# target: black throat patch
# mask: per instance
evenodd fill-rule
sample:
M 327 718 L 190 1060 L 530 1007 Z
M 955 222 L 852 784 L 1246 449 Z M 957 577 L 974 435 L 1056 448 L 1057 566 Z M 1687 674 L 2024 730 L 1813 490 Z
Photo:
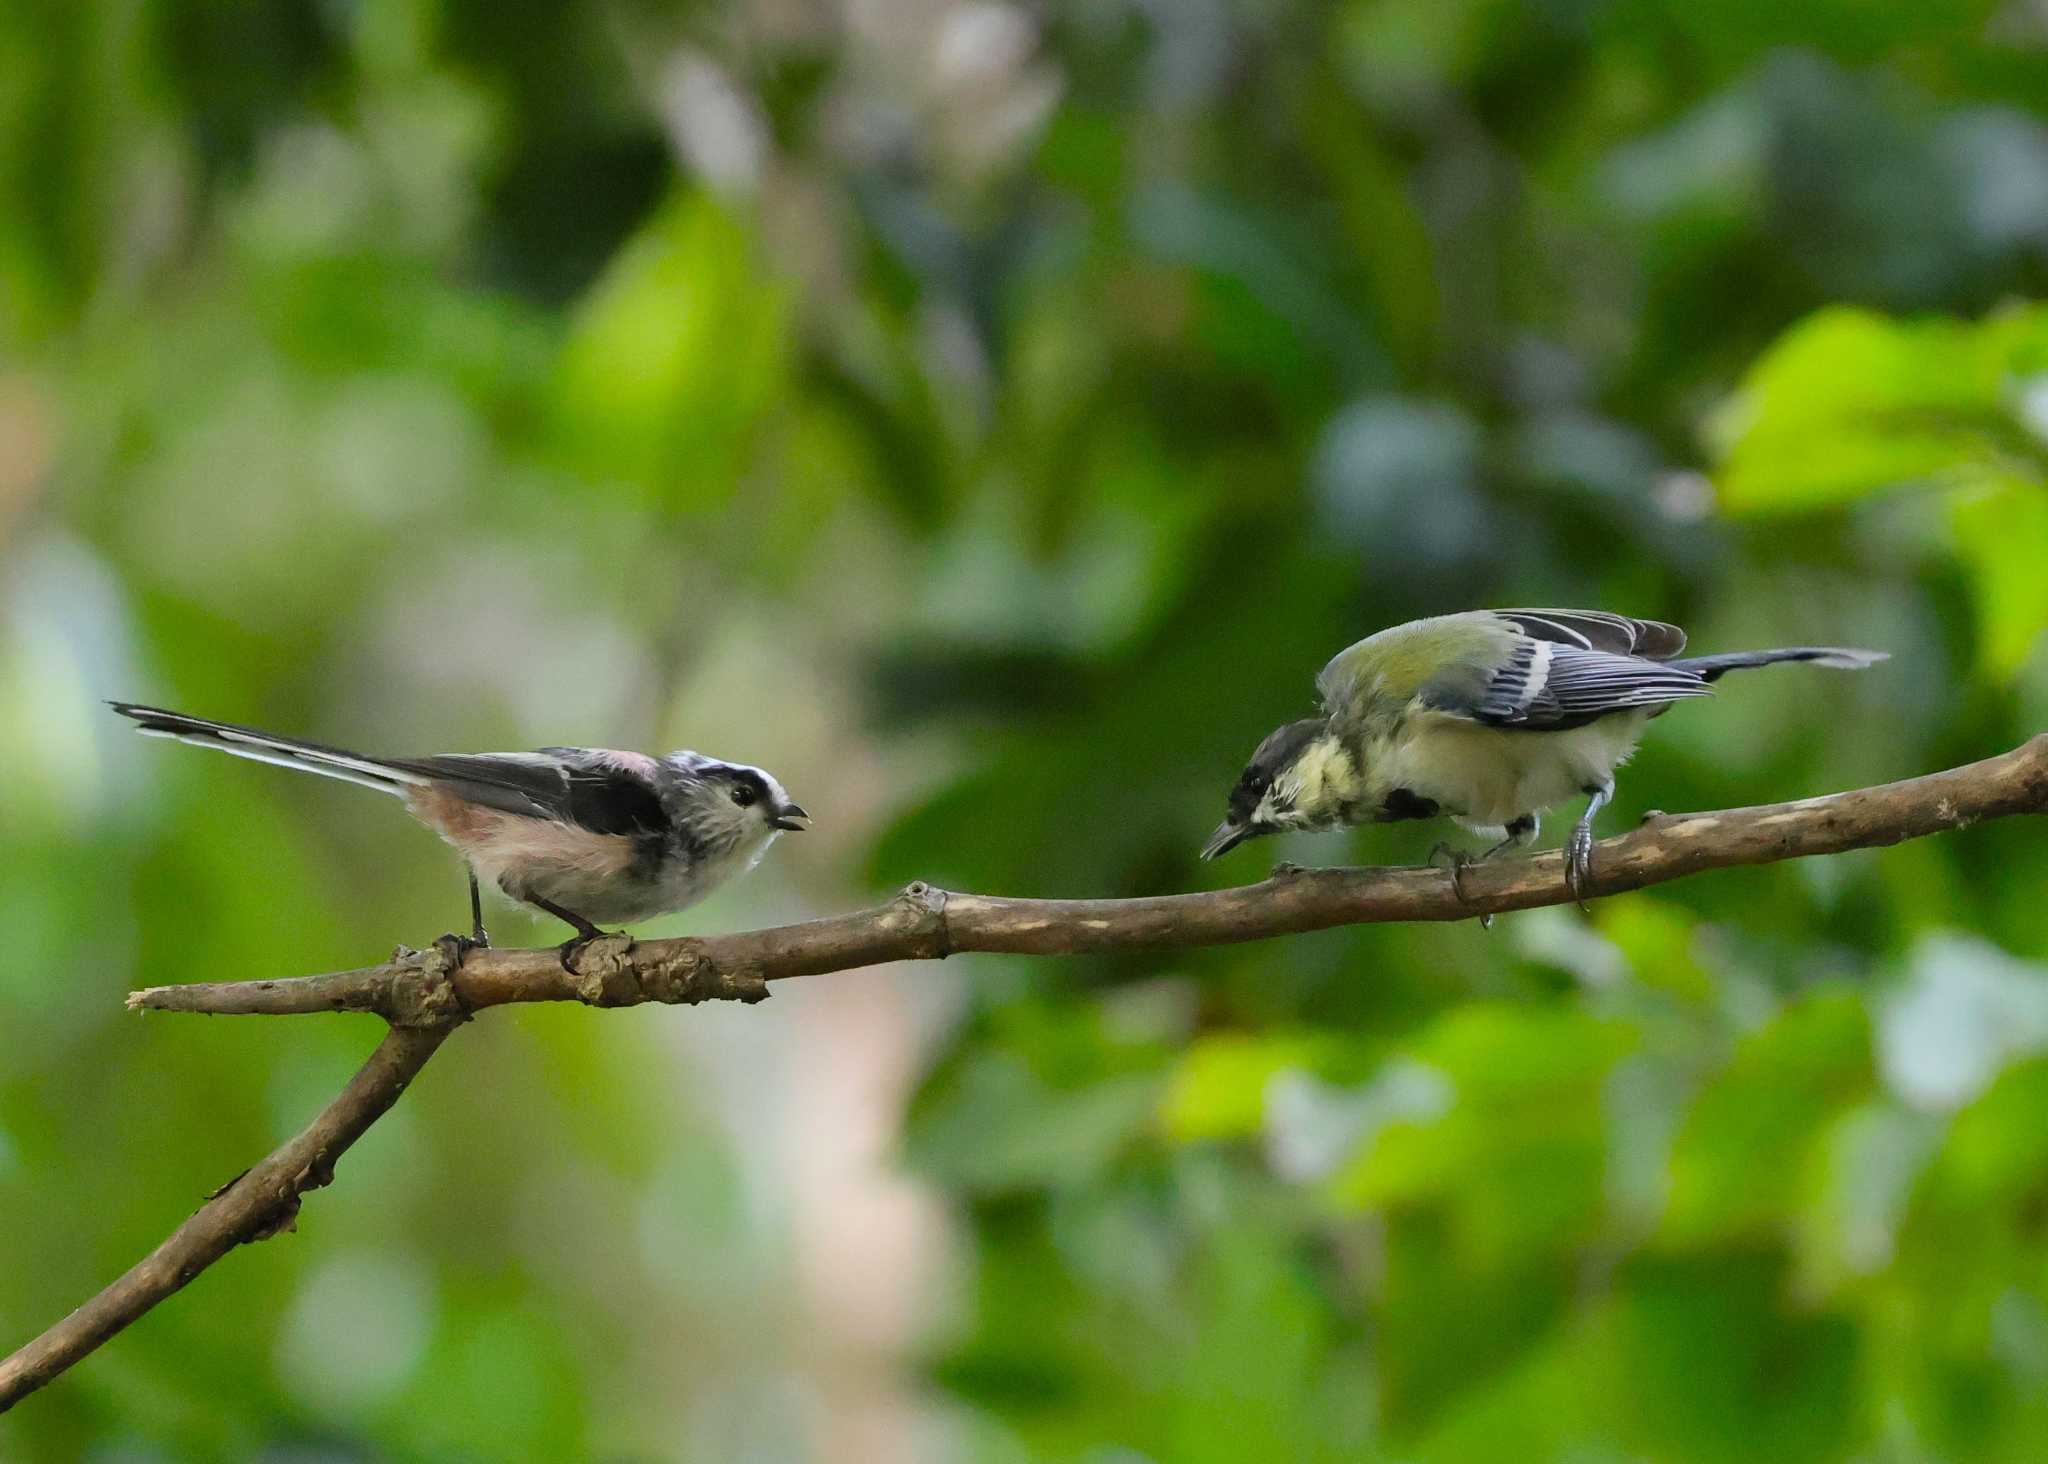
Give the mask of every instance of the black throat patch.
M 1396 788 L 1388 791 L 1378 815 L 1378 821 L 1402 821 L 1434 818 L 1440 814 L 1439 805 L 1433 800 L 1420 796 L 1405 788 Z

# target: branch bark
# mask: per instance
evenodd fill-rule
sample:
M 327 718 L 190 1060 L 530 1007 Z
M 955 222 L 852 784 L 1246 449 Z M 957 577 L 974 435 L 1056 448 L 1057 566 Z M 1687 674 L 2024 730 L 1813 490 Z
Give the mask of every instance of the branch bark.
M 1559 852 L 1472 866 L 1464 873 L 1462 899 L 1438 868 L 1281 870 L 1263 883 L 1211 892 L 1116 900 L 1039 900 L 956 894 L 916 882 L 888 903 L 850 914 L 753 932 L 640 942 L 614 936 L 587 946 L 574 973 L 563 969 L 554 950 L 471 951 L 457 966 L 450 947 L 400 952 L 382 966 L 301 978 L 146 988 L 128 997 L 131 1008 L 209 1013 L 291 1014 L 340 1010 L 378 1013 L 392 1028 L 347 1089 L 302 1132 L 220 1191 L 142 1262 L 68 1317 L 0 1363 L 0 1412 L 52 1379 L 240 1243 L 262 1239 L 291 1224 L 303 1193 L 332 1181 L 334 1162 L 397 1098 L 456 1025 L 477 1009 L 515 1002 L 572 1000 L 598 1006 L 763 999 L 768 982 L 904 959 L 937 959 L 961 951 L 1045 955 L 1167 949 L 1248 941 L 1347 924 L 1472 918 L 1570 901 Z M 2002 756 L 1905 781 L 1793 802 L 1690 815 L 1653 814 L 1637 829 L 1597 845 L 1589 887 L 1597 895 L 1617 894 L 1708 870 L 1893 844 L 2016 813 L 2048 813 L 2048 733 Z
M 1210 892 L 1112 900 L 1039 900 L 952 893 L 921 883 L 870 909 L 788 926 L 724 935 L 631 942 L 620 936 L 586 947 L 575 973 L 564 970 L 552 949 L 472 951 L 451 979 L 463 1008 L 474 1010 L 513 1002 L 577 1001 L 596 1006 L 763 999 L 770 981 L 960 952 L 1062 955 L 1219 945 L 1356 923 L 1457 920 L 1570 901 L 1560 852 L 1468 866 L 1461 901 L 1446 872 L 1435 868 L 1281 870 L 1265 882 Z M 1652 814 L 1639 828 L 1596 845 L 1589 889 L 1609 896 L 1712 869 L 1888 845 L 2011 814 L 2048 812 L 2048 733 L 1998 757 L 1905 781 L 1779 804 L 1683 815 Z M 402 1022 L 417 1008 L 416 975 L 402 962 L 314 977 L 146 988 L 129 996 L 130 1007 L 186 1012 L 288 1014 L 333 1010 L 375 1011 Z

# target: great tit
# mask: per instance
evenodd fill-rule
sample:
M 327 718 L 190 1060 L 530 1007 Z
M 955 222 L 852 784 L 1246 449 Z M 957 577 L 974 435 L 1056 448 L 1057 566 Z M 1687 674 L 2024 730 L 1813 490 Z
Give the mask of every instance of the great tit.
M 140 731 L 349 782 L 402 797 L 413 815 L 457 848 L 468 862 L 474 945 L 488 944 L 478 890 L 479 875 L 510 897 L 566 921 L 578 934 L 561 948 L 565 966 L 579 947 L 602 934 L 594 922 L 631 922 L 686 908 L 756 863 L 781 832 L 808 828 L 808 816 L 764 770 L 680 750 L 665 757 L 595 748 L 551 747 L 528 753 L 449 754 L 412 758 L 373 757 L 241 726 L 123 702 L 110 706 L 136 722 Z
M 1444 816 L 1498 841 L 1478 859 L 1534 841 L 1541 813 L 1578 794 L 1590 799 L 1566 845 L 1566 875 L 1574 897 L 1584 899 L 1596 815 L 1613 795 L 1615 770 L 1632 753 L 1647 722 L 1682 699 L 1709 695 L 1710 685 L 1726 671 L 1790 661 L 1857 670 L 1887 658 L 1884 652 L 1828 647 L 1793 647 L 1677 659 L 1687 637 L 1674 625 L 1603 612 L 1541 609 L 1464 612 L 1414 621 L 1373 634 L 1336 655 L 1317 676 L 1323 715 L 1285 724 L 1262 741 L 1228 798 L 1229 815 L 1200 852 L 1210 860 L 1252 838 L 1279 832 Z M 1453 880 L 1471 857 L 1453 855 Z

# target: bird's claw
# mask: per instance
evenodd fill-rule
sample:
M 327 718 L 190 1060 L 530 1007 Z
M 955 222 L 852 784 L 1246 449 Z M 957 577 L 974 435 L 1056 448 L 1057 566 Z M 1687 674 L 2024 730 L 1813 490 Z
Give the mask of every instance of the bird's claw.
M 595 927 L 577 934 L 557 947 L 559 960 L 564 970 L 573 975 L 582 975 L 576 962 L 584 950 L 594 943 L 605 940 L 623 940 L 629 948 L 632 940 L 622 932 L 610 932 Z
M 1568 889 L 1581 910 L 1586 910 L 1587 885 L 1590 878 L 1593 837 L 1589 828 L 1579 827 L 1574 829 L 1567 842 L 1565 852 L 1565 876 Z
M 570 974 L 579 974 L 575 962 L 585 948 L 600 936 L 602 932 L 594 931 L 581 932 L 564 941 L 557 947 L 558 959 L 563 969 Z
M 1269 877 L 1275 880 L 1282 880 L 1294 878 L 1309 872 L 1308 867 L 1286 860 L 1280 860 L 1273 865 Z
M 1485 861 L 1495 850 L 1476 856 L 1445 841 L 1440 841 L 1430 851 L 1427 862 L 1432 866 L 1445 868 L 1449 874 L 1454 894 L 1461 904 L 1470 903 L 1463 882 L 1464 872 L 1468 867 Z M 1477 917 L 1481 930 L 1491 930 L 1495 916 L 1490 912 L 1482 912 Z
M 451 932 L 438 936 L 432 944 L 439 948 L 452 966 L 460 966 L 470 951 L 489 948 L 488 936 L 466 936 Z
M 1463 883 L 1464 869 L 1478 861 L 1468 852 L 1441 840 L 1430 851 L 1426 861 L 1429 865 L 1446 869 L 1456 898 L 1463 904 L 1467 899 Z

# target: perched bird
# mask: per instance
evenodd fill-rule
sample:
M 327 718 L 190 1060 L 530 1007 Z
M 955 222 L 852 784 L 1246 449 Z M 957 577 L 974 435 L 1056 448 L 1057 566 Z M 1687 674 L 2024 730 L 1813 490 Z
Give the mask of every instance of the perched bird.
M 1597 611 L 1503 610 L 1458 613 L 1402 624 L 1365 638 L 1332 658 L 1317 677 L 1323 715 L 1282 725 L 1260 744 L 1229 797 L 1229 814 L 1200 853 L 1213 859 L 1250 838 L 1279 832 L 1444 816 L 1499 841 L 1478 859 L 1534 841 L 1541 813 L 1578 794 L 1590 799 L 1565 846 L 1567 883 L 1582 900 L 1589 871 L 1593 819 L 1614 793 L 1614 771 L 1632 753 L 1647 722 L 1677 701 L 1710 694 L 1710 684 L 1727 671 L 1790 661 L 1857 670 L 1887 658 L 1881 651 L 1799 646 L 1677 659 L 1687 637 L 1674 625 Z M 1452 854 L 1453 883 L 1471 856 Z
M 756 863 L 781 832 L 807 829 L 810 819 L 767 771 L 682 750 L 664 757 L 594 748 L 552 747 L 529 753 L 448 754 L 414 758 L 377 758 L 241 726 L 123 702 L 108 703 L 145 733 L 342 780 L 402 797 L 413 815 L 457 848 L 468 862 L 474 944 L 487 945 L 478 886 L 479 876 L 510 896 L 571 924 L 578 934 L 561 948 L 565 966 L 583 945 L 603 934 L 594 922 L 631 922 L 686 908 Z

